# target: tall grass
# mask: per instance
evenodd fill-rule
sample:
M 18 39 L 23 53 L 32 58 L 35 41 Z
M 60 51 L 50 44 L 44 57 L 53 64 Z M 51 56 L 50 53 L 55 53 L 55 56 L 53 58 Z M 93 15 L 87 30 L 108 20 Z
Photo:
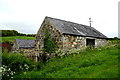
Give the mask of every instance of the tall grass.
M 78 53 L 80 54 L 65 56 L 67 57 L 57 58 L 56 57 L 51 59 L 43 66 L 41 68 L 39 71 L 29 71 L 24 74 L 24 73 L 17 75 L 13 77 L 20 78 L 118 78 L 118 51 L 120 48 L 120 46 L 114 45 L 115 46 L 110 46 L 102 47 L 97 49 L 89 50 L 81 52 Z
M 15 75 L 17 75 L 23 72 L 31 71 L 32 69 L 32 71 L 35 70 L 39 69 L 41 67 L 40 63 L 35 63 L 37 62 L 33 61 L 26 57 L 21 53 L 9 53 L 3 52 L 5 53 L 0 54 L 2 57 L 2 66 L 0 67 L 0 71 L 2 68 L 3 75 L 2 76 L 3 80 L 4 78 L 5 80 L 10 78 L 13 77 L 13 73 Z

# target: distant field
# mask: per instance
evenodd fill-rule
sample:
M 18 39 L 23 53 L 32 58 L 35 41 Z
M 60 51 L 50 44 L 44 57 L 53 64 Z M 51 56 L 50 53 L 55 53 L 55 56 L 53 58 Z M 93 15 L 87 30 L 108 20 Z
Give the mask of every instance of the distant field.
M 12 42 L 16 39 L 29 39 L 34 40 L 35 38 L 36 37 L 32 37 L 22 36 L 11 36 L 7 37 L 2 37 L 2 42 L 8 41 Z

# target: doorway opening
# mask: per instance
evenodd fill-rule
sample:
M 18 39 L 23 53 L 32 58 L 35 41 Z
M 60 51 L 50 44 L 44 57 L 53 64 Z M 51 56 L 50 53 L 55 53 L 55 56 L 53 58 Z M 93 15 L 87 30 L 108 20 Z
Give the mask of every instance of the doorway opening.
M 95 45 L 95 39 L 86 39 L 86 46 L 94 47 Z

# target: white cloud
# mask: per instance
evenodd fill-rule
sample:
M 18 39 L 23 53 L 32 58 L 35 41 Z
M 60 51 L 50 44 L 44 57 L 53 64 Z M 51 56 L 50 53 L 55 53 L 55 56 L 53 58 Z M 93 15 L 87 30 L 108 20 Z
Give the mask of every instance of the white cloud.
M 0 3 L 0 24 L 8 24 L 6 23 L 12 24 L 10 27 L 10 25 L 6 27 L 0 26 L 0 28 L 5 29 L 10 29 L 8 28 L 16 29 L 20 31 L 22 29 L 17 26 L 12 27 L 13 23 L 23 26 L 26 25 L 22 31 L 22 32 L 29 33 L 36 33 L 42 23 L 43 20 L 45 16 L 48 16 L 61 19 L 78 23 L 82 24 L 89 25 L 88 20 L 89 17 L 92 17 L 93 22 L 92 25 L 94 27 L 101 32 L 109 37 L 113 37 L 118 35 L 116 35 L 118 32 L 118 24 L 117 20 L 118 16 L 118 0 L 1 0 Z M 32 27 L 29 29 L 28 31 L 28 27 Z M 110 33 L 114 33 L 115 34 L 110 34 Z

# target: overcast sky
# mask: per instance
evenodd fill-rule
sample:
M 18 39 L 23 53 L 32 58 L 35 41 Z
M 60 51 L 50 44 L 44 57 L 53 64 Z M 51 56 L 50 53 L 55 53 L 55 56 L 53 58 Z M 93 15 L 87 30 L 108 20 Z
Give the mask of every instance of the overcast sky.
M 93 27 L 98 30 L 104 34 L 108 37 L 114 37 L 118 36 L 118 1 L 120 0 L 0 0 L 0 29 L 15 30 L 16 30 L 21 33 L 32 34 L 32 33 L 36 34 L 46 15 L 47 16 L 73 22 L 86 25 L 89 25 L 89 17 L 91 17 L 93 22 L 92 23 L 92 27 Z

